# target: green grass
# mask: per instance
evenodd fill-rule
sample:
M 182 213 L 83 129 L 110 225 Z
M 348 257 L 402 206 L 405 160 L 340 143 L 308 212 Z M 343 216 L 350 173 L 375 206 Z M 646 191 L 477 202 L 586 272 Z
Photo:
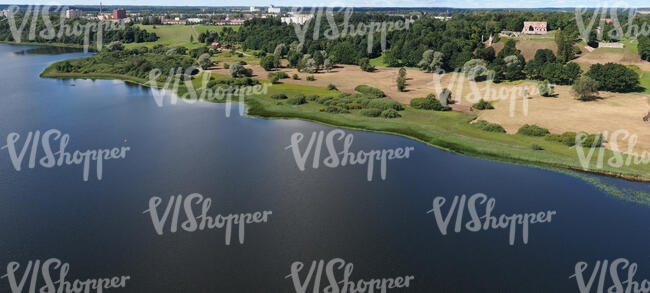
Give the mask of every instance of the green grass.
M 184 46 L 190 48 L 194 48 L 202 46 L 203 44 L 198 43 L 198 34 L 193 26 L 183 25 L 144 25 L 138 24 L 139 27 L 155 33 L 160 37 L 156 42 L 136 43 L 131 43 L 126 45 L 127 48 L 141 46 L 152 47 L 159 44 L 162 45 L 172 47 Z M 190 43 L 190 36 L 194 37 L 194 43 Z
M 384 64 L 384 55 L 382 52 L 382 55 L 376 58 L 373 58 L 369 60 L 370 65 L 378 67 L 379 66 L 385 67 L 388 66 L 385 62 Z

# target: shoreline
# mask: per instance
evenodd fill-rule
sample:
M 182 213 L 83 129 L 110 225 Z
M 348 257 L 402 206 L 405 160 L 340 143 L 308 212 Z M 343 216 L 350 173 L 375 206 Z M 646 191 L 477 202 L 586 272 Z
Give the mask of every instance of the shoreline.
M 392 129 L 388 128 L 371 128 L 353 124 L 335 119 L 328 119 L 316 117 L 308 112 L 300 112 L 274 111 L 265 107 L 257 98 L 247 99 L 244 103 L 248 108 L 247 116 L 265 119 L 297 119 L 334 127 L 402 136 L 428 145 L 436 148 L 454 153 L 482 159 L 556 171 L 573 172 L 603 176 L 635 182 L 650 182 L 650 177 L 646 177 L 642 174 L 627 173 L 604 170 L 585 169 L 570 164 L 562 163 L 553 163 L 535 160 L 525 159 L 503 152 L 498 153 L 481 151 L 472 147 L 471 143 L 461 144 L 434 137 L 429 137 L 425 132 L 412 130 L 410 134 L 397 128 Z M 122 74 L 96 73 L 60 73 L 55 70 L 54 63 L 43 70 L 39 76 L 43 78 L 76 79 L 95 79 L 120 80 L 148 87 L 152 87 L 146 80 Z M 225 103 L 221 100 L 203 100 L 206 102 Z M 233 99 L 232 102 L 243 103 L 237 99 Z M 181 86 L 179 90 L 185 87 Z

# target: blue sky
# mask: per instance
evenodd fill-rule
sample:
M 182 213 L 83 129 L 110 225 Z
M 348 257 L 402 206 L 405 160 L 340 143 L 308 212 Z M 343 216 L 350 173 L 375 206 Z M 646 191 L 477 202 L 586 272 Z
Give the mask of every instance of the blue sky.
M 106 5 L 169 5 L 176 6 L 180 5 L 195 6 L 247 6 L 251 5 L 264 6 L 271 4 L 278 6 L 332 6 L 383 7 L 447 7 L 470 8 L 524 8 L 547 7 L 608 7 L 612 6 L 621 7 L 650 7 L 650 3 L 646 0 L 603 1 L 567 0 L 531 0 L 527 1 L 497 0 L 385 0 L 334 0 L 330 1 L 316 0 L 238 0 L 230 1 L 198 0 L 187 0 L 183 1 L 173 0 L 103 0 L 102 3 Z M 80 0 L 0 0 L 8 4 L 40 4 L 63 5 L 94 5 L 99 4 L 99 0 L 95 1 Z

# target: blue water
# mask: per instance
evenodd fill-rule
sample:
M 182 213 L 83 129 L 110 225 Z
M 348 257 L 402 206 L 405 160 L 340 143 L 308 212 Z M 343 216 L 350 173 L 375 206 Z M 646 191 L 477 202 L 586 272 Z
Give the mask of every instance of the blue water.
M 570 279 L 578 260 L 590 263 L 586 278 L 596 260 L 626 258 L 639 264 L 636 280 L 650 279 L 650 208 L 616 198 L 577 178 L 551 171 L 483 160 L 449 153 L 400 136 L 344 130 L 354 135 L 353 150 L 390 149 L 408 146 L 415 147 L 409 159 L 389 161 L 386 180 L 381 180 L 376 168 L 374 181 L 366 181 L 366 165 L 299 170 L 288 147 L 292 133 L 303 132 L 308 138 L 312 131 L 329 131 L 335 128 L 298 120 L 268 120 L 239 116 L 237 104 L 228 118 L 224 104 L 203 103 L 157 106 L 150 89 L 118 81 L 41 79 L 37 75 L 52 61 L 89 56 L 80 52 L 57 55 L 29 52 L 14 54 L 32 47 L 0 45 L 0 56 L 3 66 L 0 96 L 0 145 L 5 145 L 8 133 L 18 132 L 23 140 L 29 131 L 55 129 L 71 135 L 68 151 L 130 146 L 126 159 L 104 161 L 102 180 L 98 180 L 92 167 L 88 182 L 82 180 L 82 167 L 76 166 L 14 170 L 6 148 L 0 151 L 0 275 L 5 275 L 8 262 L 21 263 L 20 274 L 29 260 L 58 258 L 70 264 L 68 280 L 129 275 L 126 288 L 106 290 L 113 292 L 296 292 L 289 276 L 292 262 L 339 258 L 355 264 L 352 280 L 412 275 L 416 278 L 408 289 L 391 289 L 387 292 L 579 292 L 575 279 Z M 552 223 L 531 225 L 529 244 L 524 245 L 518 236 L 515 246 L 509 246 L 507 230 L 452 233 L 442 236 L 430 211 L 435 196 L 448 198 L 445 214 L 453 196 L 480 192 L 496 199 L 495 215 L 556 210 Z M 144 213 L 152 196 L 163 197 L 163 207 L 170 196 L 198 193 L 213 200 L 210 215 L 270 210 L 269 223 L 246 225 L 245 243 L 240 245 L 234 232 L 231 245 L 225 245 L 222 230 L 156 234 L 150 216 Z M 648 191 L 648 185 L 606 178 L 609 182 Z M 0 292 L 10 292 L 8 278 L 0 278 Z

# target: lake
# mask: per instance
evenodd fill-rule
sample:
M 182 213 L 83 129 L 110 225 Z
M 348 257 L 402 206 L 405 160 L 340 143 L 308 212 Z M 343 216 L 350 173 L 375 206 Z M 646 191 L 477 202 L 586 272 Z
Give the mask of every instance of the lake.
M 97 161 L 89 161 L 87 182 L 83 179 L 84 166 L 65 164 L 51 168 L 27 166 L 33 149 L 26 146 L 20 172 L 15 169 L 8 147 L 0 150 L 0 272 L 0 292 L 11 292 L 8 265 L 13 262 L 17 281 L 25 275 L 25 293 L 33 275 L 23 274 L 30 261 L 57 259 L 69 264 L 66 281 L 128 276 L 125 287 L 104 290 L 108 292 L 298 292 L 292 278 L 292 264 L 299 262 L 294 268 L 300 282 L 305 282 L 313 261 L 325 260 L 319 290 L 313 291 L 314 279 L 304 292 L 322 292 L 329 284 L 325 266 L 332 259 L 338 282 L 344 279 L 342 262 L 354 264 L 348 280 L 352 281 L 412 276 L 408 288 L 390 289 L 386 292 L 579 292 L 574 268 L 580 260 L 589 264 L 583 275 L 587 282 L 597 261 L 624 258 L 639 265 L 634 280 L 650 279 L 650 208 L 614 197 L 580 179 L 557 172 L 466 157 L 395 135 L 343 130 L 354 137 L 351 152 L 413 147 L 408 158 L 387 160 L 385 181 L 380 178 L 380 166 L 376 162 L 372 181 L 367 181 L 367 165 L 360 164 L 328 168 L 321 162 L 328 154 L 324 144 L 318 169 L 309 156 L 302 172 L 289 146 L 294 133 L 305 134 L 299 150 L 303 153 L 313 131 L 328 133 L 336 128 L 298 120 L 269 120 L 240 116 L 236 104 L 227 118 L 226 104 L 182 102 L 158 107 L 151 89 L 119 81 L 42 79 L 37 76 L 49 64 L 58 60 L 82 57 L 90 54 L 43 50 L 29 51 L 34 47 L 0 44 L 1 73 L 0 144 L 5 146 L 11 133 L 20 134 L 15 151 L 21 151 L 29 132 L 53 130 L 69 135 L 68 152 L 129 147 L 122 158 L 103 160 L 101 181 L 97 175 Z M 456 213 L 451 218 L 444 236 L 432 211 L 435 197 L 447 199 L 441 210 L 445 218 L 455 196 L 482 193 L 495 200 L 494 216 L 554 211 L 551 222 L 530 224 L 527 245 L 523 242 L 522 226 L 515 226 L 514 245 L 509 245 L 509 228 L 472 232 L 464 226 L 456 234 Z M 223 227 L 212 229 L 194 229 L 181 226 L 186 216 L 185 198 L 195 193 L 211 200 L 208 215 Z M 649 192 L 648 184 L 606 178 L 607 182 Z M 230 215 L 250 214 L 243 231 Z M 155 219 L 162 218 L 167 207 L 169 219 L 157 234 Z M 43 148 L 34 147 L 36 161 L 44 157 Z M 195 216 L 200 213 L 199 197 L 193 199 Z M 159 206 L 152 212 L 149 202 L 159 196 Z M 45 284 L 41 275 L 36 273 L 37 289 Z M 172 218 L 178 218 L 178 229 L 172 233 Z M 58 280 L 59 272 L 50 266 L 53 278 Z M 233 225 L 229 239 L 226 220 Z M 168 200 L 180 200 L 178 205 L 168 205 Z M 463 225 L 471 218 L 466 210 Z M 628 276 L 621 266 L 619 276 Z M 606 287 L 611 286 L 611 278 L 606 277 Z M 266 210 L 266 222 L 260 218 Z

